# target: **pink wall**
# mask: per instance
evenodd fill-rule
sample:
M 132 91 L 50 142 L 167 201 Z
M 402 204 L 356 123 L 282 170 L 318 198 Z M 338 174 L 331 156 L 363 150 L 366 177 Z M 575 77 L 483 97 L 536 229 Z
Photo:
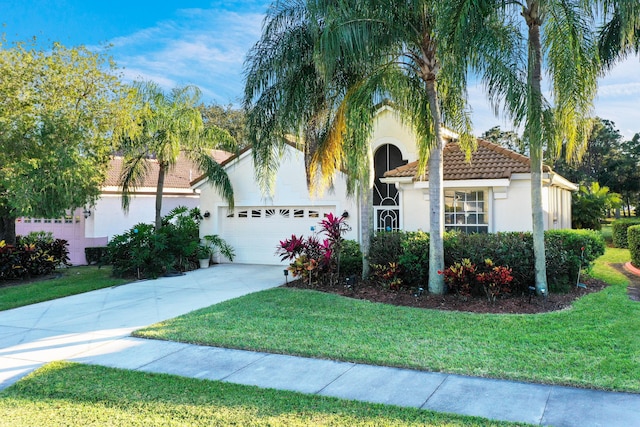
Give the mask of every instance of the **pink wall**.
M 52 232 L 55 238 L 63 239 L 69 241 L 69 256 L 71 264 L 76 265 L 81 265 L 86 264 L 86 260 L 84 250 L 86 247 L 103 246 L 107 244 L 107 237 L 89 238 L 85 238 L 85 219 L 81 209 L 77 209 L 74 214 L 63 218 L 53 219 L 31 218 L 18 218 L 16 221 L 16 235 L 26 235 L 30 233 L 39 231 Z

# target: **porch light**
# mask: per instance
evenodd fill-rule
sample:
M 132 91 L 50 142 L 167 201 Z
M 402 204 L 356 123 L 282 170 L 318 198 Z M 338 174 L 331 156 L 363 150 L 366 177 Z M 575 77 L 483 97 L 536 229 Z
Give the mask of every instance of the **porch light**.
M 83 212 L 84 218 L 86 219 L 91 216 L 91 211 L 88 209 L 84 209 Z
M 348 218 L 349 216 L 348 210 L 347 212 L 346 210 L 342 213 L 341 217 L 342 215 L 342 218 Z
M 204 214 L 204 218 L 209 218 L 211 214 L 210 213 L 209 211 L 205 211 Z

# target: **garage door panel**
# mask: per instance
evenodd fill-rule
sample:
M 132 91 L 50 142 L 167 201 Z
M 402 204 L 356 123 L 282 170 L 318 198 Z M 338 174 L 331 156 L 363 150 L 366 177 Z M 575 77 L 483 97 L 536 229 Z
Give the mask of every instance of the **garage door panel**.
M 292 234 L 308 236 L 313 233 L 312 228 L 319 229 L 319 223 L 324 216 L 331 212 L 335 212 L 335 206 L 285 206 L 281 207 L 237 207 L 231 214 L 225 206 L 219 209 L 219 228 L 221 237 L 234 248 L 236 255 L 234 262 L 243 263 L 270 264 L 284 264 L 275 253 L 280 241 L 289 238 Z

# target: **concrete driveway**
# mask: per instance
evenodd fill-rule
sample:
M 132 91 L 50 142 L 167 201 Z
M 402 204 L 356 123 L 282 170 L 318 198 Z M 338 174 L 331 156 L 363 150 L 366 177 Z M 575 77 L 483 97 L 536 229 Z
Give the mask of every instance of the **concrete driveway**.
M 140 281 L 0 312 L 0 390 L 6 387 L 32 371 L 49 362 L 57 360 L 81 360 L 85 354 L 93 354 L 101 348 L 113 347 L 114 342 L 126 338 L 136 329 L 230 299 L 258 291 L 278 286 L 284 283 L 283 266 L 273 266 L 233 264 L 219 264 L 206 269 L 196 270 L 181 276 Z

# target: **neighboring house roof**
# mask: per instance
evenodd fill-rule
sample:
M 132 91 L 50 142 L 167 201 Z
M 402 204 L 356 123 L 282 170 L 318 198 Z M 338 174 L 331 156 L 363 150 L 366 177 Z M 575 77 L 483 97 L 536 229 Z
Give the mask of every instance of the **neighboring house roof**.
M 165 188 L 180 189 L 191 189 L 190 181 L 203 174 L 198 166 L 181 153 L 175 165 L 165 177 L 164 184 Z M 111 159 L 106 179 L 103 185 L 104 188 L 120 187 L 120 177 L 124 161 L 123 157 L 118 156 Z M 144 180 L 137 188 L 155 188 L 157 184 L 158 170 L 158 162 L 154 159 L 147 159 L 149 166 L 149 171 Z M 234 154 L 220 150 L 212 150 L 212 155 L 213 159 L 222 164 Z
M 458 143 L 448 143 L 445 147 L 443 154 L 443 179 L 449 181 L 483 179 L 493 179 L 510 178 L 513 173 L 531 173 L 530 158 L 485 140 L 477 139 L 477 151 L 472 152 L 470 161 L 467 161 L 465 152 L 461 150 Z M 428 181 L 429 177 L 428 165 L 422 174 L 418 170 L 418 162 L 416 161 L 389 171 L 385 173 L 384 178 L 411 178 L 415 181 Z M 543 168 L 545 172 L 552 171 L 546 164 Z

